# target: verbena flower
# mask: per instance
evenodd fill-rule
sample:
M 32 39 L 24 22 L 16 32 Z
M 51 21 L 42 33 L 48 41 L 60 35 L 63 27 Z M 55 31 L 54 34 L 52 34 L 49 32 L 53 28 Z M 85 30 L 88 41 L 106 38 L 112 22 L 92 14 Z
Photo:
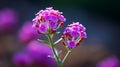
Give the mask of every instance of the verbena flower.
M 120 67 L 120 64 L 118 63 L 120 63 L 118 58 L 116 56 L 113 56 L 106 58 L 98 63 L 96 67 Z
M 5 32 L 6 33 L 14 31 L 16 28 L 14 27 L 17 27 L 18 20 L 17 16 L 18 17 L 16 12 L 13 10 L 9 8 L 5 8 L 5 9 L 0 10 L 0 32 Z
M 85 38 L 87 38 L 86 31 L 85 33 L 86 28 L 81 24 L 79 24 L 79 22 L 74 23 L 76 22 L 71 23 L 73 24 L 68 25 L 68 27 L 66 27 L 63 33 L 63 37 L 62 35 L 63 40 L 63 44 L 69 48 L 74 48 L 79 45 L 81 41 Z
M 35 32 L 34 28 L 30 27 L 32 26 L 32 22 L 28 21 L 24 23 L 22 27 L 19 31 L 18 33 L 18 37 L 20 41 L 20 42 L 25 43 L 27 43 L 34 39 L 37 39 L 39 35 Z
M 50 35 L 53 31 L 54 30 L 55 30 L 61 27 L 66 20 L 62 14 L 62 12 L 57 11 L 59 10 L 54 10 L 52 7 L 48 7 L 50 8 L 46 8 L 45 10 L 40 10 L 36 15 L 36 16 L 33 20 L 33 28 L 34 26 L 37 30 L 37 32 L 45 34 L 46 33 L 50 33 Z
M 47 31 L 47 26 L 45 22 L 41 23 L 40 22 L 39 29 L 38 30 L 42 33 L 48 32 Z
M 32 60 L 29 55 L 28 55 L 25 53 L 21 53 L 23 52 L 19 53 L 16 53 L 13 58 L 13 64 L 14 62 L 15 66 L 24 67 L 28 67 L 32 64 Z
M 48 46 L 44 44 L 40 43 L 36 41 L 33 41 L 29 43 L 27 47 L 28 48 L 26 48 L 28 53 L 31 58 L 32 60 L 33 58 L 33 61 L 34 65 L 38 65 L 38 67 L 57 67 L 57 62 L 55 60 L 54 55 L 51 48 Z
M 68 47 L 71 48 L 75 48 L 76 47 L 75 42 L 75 40 L 68 40 L 67 44 L 68 42 Z
M 16 53 L 13 57 L 13 63 L 14 63 L 16 67 L 18 66 L 19 67 L 30 67 L 28 66 L 33 67 L 57 67 L 57 62 L 55 60 L 54 55 L 51 48 L 48 46 L 44 44 L 40 43 L 36 41 L 31 41 L 26 47 L 24 51 L 22 52 Z

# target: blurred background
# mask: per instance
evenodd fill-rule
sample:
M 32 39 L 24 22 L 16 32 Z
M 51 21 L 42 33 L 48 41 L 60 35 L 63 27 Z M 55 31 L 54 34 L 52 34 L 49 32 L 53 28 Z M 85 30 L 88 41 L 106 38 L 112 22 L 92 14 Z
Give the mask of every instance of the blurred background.
M 75 49 L 73 49 L 73 51 L 67 59 L 64 65 L 64 67 L 120 67 L 120 46 L 119 42 L 120 26 L 119 27 L 120 21 L 120 1 L 118 0 L 0 0 L 0 67 L 20 67 L 16 61 L 13 61 L 13 58 L 16 53 L 24 51 L 24 48 L 32 41 L 42 37 L 42 35 L 30 33 L 33 32 L 34 32 L 31 27 L 32 25 L 32 20 L 35 16 L 35 15 L 39 10 L 44 9 L 47 7 L 52 7 L 56 10 L 63 12 L 63 14 L 66 19 L 66 21 L 64 27 L 59 30 L 62 31 L 66 26 L 74 21 L 75 22 L 79 22 L 84 25 L 87 29 L 86 28 L 87 35 L 87 39 L 86 39 L 82 42 L 80 46 Z M 66 53 L 66 51 L 62 45 L 60 44 L 57 48 L 58 50 L 62 50 L 62 54 L 61 57 L 63 57 Z M 58 39 L 58 36 L 57 36 L 53 39 Z M 31 67 L 29 66 L 24 66 L 27 67 Z M 43 66 L 38 66 L 41 67 L 45 67 Z M 62 34 L 59 35 L 59 36 L 60 37 Z M 22 60 L 21 60 L 22 62 L 24 61 Z

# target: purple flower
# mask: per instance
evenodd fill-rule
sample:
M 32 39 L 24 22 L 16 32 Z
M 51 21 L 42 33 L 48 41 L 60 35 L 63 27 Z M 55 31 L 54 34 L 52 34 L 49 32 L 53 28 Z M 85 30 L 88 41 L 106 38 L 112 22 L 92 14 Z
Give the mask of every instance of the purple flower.
M 81 23 L 80 26 L 80 31 L 85 31 L 86 29 Z
M 16 54 L 15 54 L 13 58 L 13 62 L 16 66 L 23 67 L 27 67 L 31 65 L 32 61 L 32 60 L 29 55 L 28 55 L 25 53 L 18 53 Z
M 112 57 L 109 57 L 103 60 L 97 64 L 97 67 L 120 67 L 119 63 L 119 59 L 115 56 L 110 56 Z
M 57 62 L 55 60 L 54 55 L 50 47 L 44 44 L 40 43 L 36 41 L 31 41 L 33 42 L 30 42 L 26 49 L 27 49 L 27 51 L 30 56 L 33 60 L 34 64 L 36 65 L 36 64 L 40 66 L 38 67 L 49 67 L 49 66 L 53 67 L 57 67 Z
M 71 31 L 70 35 L 73 37 L 78 37 L 79 35 L 80 34 L 76 31 Z
M 56 22 L 57 24 L 58 20 L 57 16 L 50 16 L 50 20 L 49 18 L 50 22 Z
M 66 20 L 62 14 L 61 16 L 60 14 L 59 19 L 61 22 L 65 22 Z
M 65 32 L 64 30 L 63 34 L 69 33 L 71 31 L 69 27 L 66 27 Z
M 5 32 L 10 32 L 16 29 L 15 26 L 16 28 L 18 20 L 16 12 L 14 10 L 7 8 L 0 10 L 0 31 Z
M 52 28 L 56 28 L 57 23 L 55 22 L 50 22 L 49 26 Z
M 86 28 L 81 24 L 79 24 L 79 22 L 74 23 L 73 21 L 73 24 L 68 25 L 68 27 L 66 27 L 63 33 L 63 36 L 62 36 L 64 44 L 65 45 L 69 47 L 67 48 L 74 48 L 79 45 L 81 41 L 85 38 L 87 38 L 87 35 L 85 31 Z M 67 43 L 65 42 L 68 41 Z M 67 44 L 68 44 L 69 45 L 67 45 Z M 72 46 L 71 47 L 71 45 L 72 45 Z
M 45 34 L 49 30 L 49 32 L 48 33 L 50 33 L 51 34 L 50 32 L 51 32 L 53 29 L 55 30 L 56 29 L 60 28 L 61 26 L 63 26 L 63 22 L 65 22 L 65 19 L 63 15 L 61 15 L 63 13 L 58 11 L 58 10 L 55 10 L 51 7 L 45 9 L 45 10 L 41 10 L 36 14 L 36 17 L 33 19 L 33 27 L 35 27 L 38 30 L 38 28 L 39 28 L 41 34 L 42 33 Z M 45 24 L 42 23 L 45 22 Z M 49 29 L 49 28 L 51 28 Z M 41 26 L 42 25 L 42 26 Z M 42 29 L 41 28 L 42 28 Z M 44 28 L 44 29 L 43 29 Z M 52 34 L 53 34 L 53 33 Z
M 48 15 L 47 15 L 44 17 L 46 22 L 47 21 L 48 21 L 52 18 Z
M 87 38 L 87 36 L 86 32 L 82 32 L 84 31 L 80 32 L 80 36 L 83 38 Z
M 45 22 L 41 22 L 39 26 L 39 32 L 42 33 L 46 33 L 47 31 L 47 23 Z
M 35 29 L 31 27 L 32 23 L 28 21 L 26 22 L 25 22 L 21 29 L 20 29 L 18 33 L 18 37 L 20 41 L 20 42 L 25 43 L 27 43 L 34 39 L 37 39 L 38 34 L 33 30 Z
M 68 43 L 68 47 L 71 48 L 75 48 L 76 47 L 75 40 L 69 40 Z
M 77 23 L 74 23 L 67 26 L 69 27 L 66 27 L 64 34 L 67 33 L 74 37 L 76 37 L 80 36 L 84 38 L 86 38 L 86 33 L 83 31 L 85 31 L 85 27 L 81 24 L 80 25 L 78 21 Z

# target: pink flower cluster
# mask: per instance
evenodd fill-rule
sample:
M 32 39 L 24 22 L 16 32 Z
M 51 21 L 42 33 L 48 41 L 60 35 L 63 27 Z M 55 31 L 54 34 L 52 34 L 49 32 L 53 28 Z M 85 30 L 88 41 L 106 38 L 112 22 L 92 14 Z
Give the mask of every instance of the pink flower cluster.
M 62 35 L 63 40 L 63 44 L 66 46 L 68 46 L 68 48 L 74 48 L 79 45 L 82 40 L 87 37 L 86 32 L 85 33 L 86 28 L 81 24 L 79 24 L 79 22 L 74 23 L 73 21 L 73 24 L 68 25 L 68 28 L 67 26 L 64 32 L 63 33 L 63 37 Z M 67 44 L 69 45 L 66 45 Z
M 33 30 L 35 29 L 31 27 L 32 25 L 33 24 L 29 21 L 28 21 L 24 23 L 22 28 L 20 29 L 18 33 L 18 37 L 20 41 L 20 42 L 25 43 L 27 43 L 34 39 L 37 39 L 39 35 Z M 28 29 L 29 29 L 29 30 L 28 31 Z
M 41 10 L 37 13 L 35 18 L 33 20 L 33 28 L 34 26 L 35 30 L 36 28 L 38 33 L 47 34 L 52 34 L 56 32 L 56 30 L 62 26 L 63 26 L 63 25 L 66 20 L 62 14 L 62 12 L 60 12 L 57 10 L 55 10 L 51 7 L 47 8 L 45 10 Z M 78 23 L 80 22 L 78 22 L 68 25 L 68 28 L 67 26 L 64 32 L 62 37 L 63 39 L 63 44 L 67 46 L 69 48 L 74 48 L 79 45 L 82 40 L 87 37 L 86 32 L 85 33 L 86 28 L 81 24 Z
M 0 32 L 5 33 L 9 33 L 15 31 L 15 30 L 17 26 L 18 21 L 18 17 L 16 11 L 13 10 L 9 8 L 5 8 L 1 10 L 0 11 Z
M 97 67 L 120 67 L 120 63 L 119 59 L 115 56 L 111 56 L 109 57 L 108 57 L 99 62 L 96 66 Z
M 36 16 L 33 20 L 33 28 L 34 26 L 37 30 L 37 32 L 42 33 L 54 33 L 56 30 L 57 29 L 61 27 L 66 20 L 62 14 L 61 16 L 62 12 L 57 11 L 59 10 L 55 10 L 51 7 L 48 7 L 50 8 L 47 8 L 44 10 L 39 11 L 36 15 Z
M 20 67 L 57 67 L 57 63 L 54 58 L 52 58 L 54 55 L 51 48 L 45 44 L 40 43 L 37 41 L 31 41 L 30 44 L 29 42 L 25 48 L 25 50 L 19 52 L 14 55 L 12 60 L 15 65 L 15 66 Z M 52 57 L 49 57 L 50 56 Z

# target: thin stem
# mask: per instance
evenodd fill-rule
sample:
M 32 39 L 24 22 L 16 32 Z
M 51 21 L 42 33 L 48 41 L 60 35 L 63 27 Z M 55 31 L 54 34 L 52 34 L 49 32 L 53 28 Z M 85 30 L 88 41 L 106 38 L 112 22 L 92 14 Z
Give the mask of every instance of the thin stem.
M 71 52 L 69 49 L 67 53 L 65 56 L 62 61 L 64 63 L 66 59 Z
M 47 35 L 50 43 L 50 45 L 55 56 L 56 61 L 58 62 L 58 66 L 61 67 L 62 67 L 62 65 L 60 61 L 59 62 L 59 58 L 56 53 L 54 47 L 54 43 L 53 45 L 52 39 L 49 34 Z
M 54 46 L 60 42 L 61 40 L 62 42 L 62 38 L 60 38 L 60 39 L 55 42 L 54 41 Z

